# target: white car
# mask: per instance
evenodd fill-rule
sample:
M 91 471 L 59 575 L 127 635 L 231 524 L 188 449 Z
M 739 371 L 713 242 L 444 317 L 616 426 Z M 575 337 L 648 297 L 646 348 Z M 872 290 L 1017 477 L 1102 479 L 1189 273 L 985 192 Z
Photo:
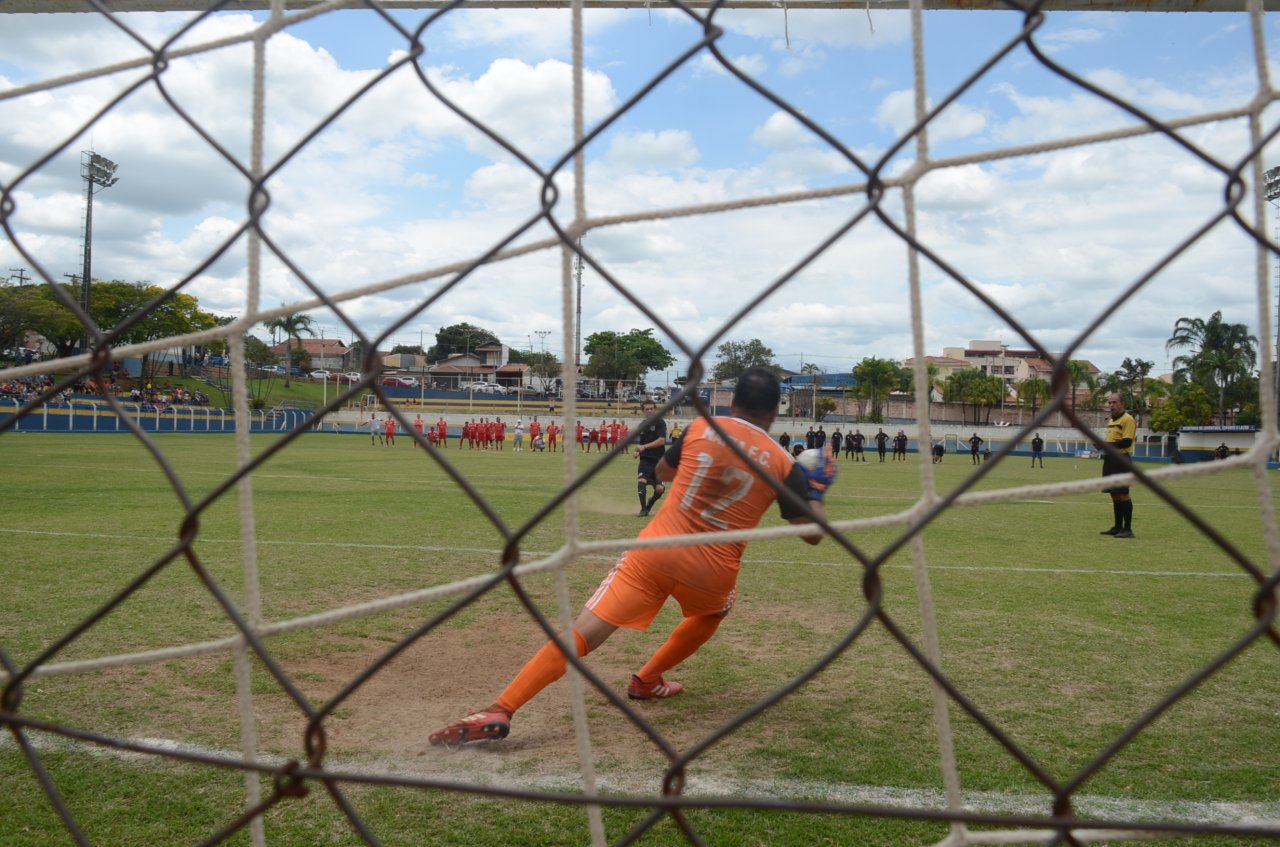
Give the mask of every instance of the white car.
M 310 372 L 309 376 L 314 379 L 323 380 L 330 379 L 334 376 L 330 371 L 324 370 L 318 370 Z

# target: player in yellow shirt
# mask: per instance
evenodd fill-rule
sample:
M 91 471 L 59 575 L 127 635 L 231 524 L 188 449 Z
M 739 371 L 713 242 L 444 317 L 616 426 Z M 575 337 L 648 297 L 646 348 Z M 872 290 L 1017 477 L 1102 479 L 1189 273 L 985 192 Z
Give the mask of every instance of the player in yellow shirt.
M 754 528 L 773 503 L 777 500 L 783 518 L 795 524 L 810 523 L 823 513 L 821 501 L 837 470 L 830 456 L 806 472 L 767 433 L 777 414 L 781 391 L 776 375 L 757 367 L 740 376 L 733 397 L 730 417 L 716 417 L 716 423 L 751 461 L 746 465 L 704 418 L 696 420 L 658 463 L 658 478 L 674 485 L 654 518 L 639 534 L 641 538 Z M 579 658 L 597 648 L 620 627 L 646 630 L 669 596 L 677 600 L 685 617 L 651 659 L 629 680 L 628 696 L 635 700 L 664 699 L 681 693 L 682 684 L 664 679 L 664 673 L 694 654 L 713 635 L 735 602 L 737 577 L 745 541 L 687 547 L 638 549 L 625 552 L 588 601 L 574 624 L 572 633 Z M 550 641 L 542 647 L 488 708 L 454 721 L 429 735 L 431 745 L 453 745 L 477 740 L 505 738 L 513 713 L 565 673 L 567 661 L 560 641 Z M 791 491 L 808 508 L 779 495 L 766 477 Z M 822 536 L 804 537 L 805 542 L 816 545 Z
M 1120 394 L 1111 393 L 1107 399 L 1111 416 L 1106 426 L 1106 441 L 1123 455 L 1125 459 L 1117 459 L 1108 454 L 1104 454 L 1102 475 L 1106 476 L 1131 472 L 1132 464 L 1128 457 L 1132 455 L 1136 434 L 1136 421 L 1125 409 Z M 1128 486 L 1118 486 L 1104 490 L 1111 495 L 1115 524 L 1110 528 L 1100 533 L 1118 538 L 1135 538 L 1131 528 L 1133 505 Z

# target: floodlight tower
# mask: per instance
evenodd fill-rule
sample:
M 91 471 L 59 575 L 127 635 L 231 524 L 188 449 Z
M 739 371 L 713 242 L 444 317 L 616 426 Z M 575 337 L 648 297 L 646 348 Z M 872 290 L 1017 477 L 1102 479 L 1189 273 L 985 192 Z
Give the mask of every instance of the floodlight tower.
M 1280 167 L 1273 167 L 1264 172 L 1264 195 L 1266 200 L 1277 208 L 1277 217 L 1276 232 L 1280 235 L 1280 205 L 1277 205 L 1280 200 Z M 1276 381 L 1277 397 L 1280 397 L 1280 264 L 1277 264 L 1277 334 L 1273 353 L 1276 363 L 1274 370 L 1273 377 Z
M 81 176 L 86 182 L 86 208 L 84 229 L 83 270 L 81 278 L 81 306 L 86 315 L 90 313 L 91 297 L 91 261 L 93 199 L 96 185 L 98 191 L 112 186 L 118 182 L 118 177 L 114 176 L 117 167 L 116 163 L 91 151 L 82 151 Z M 87 325 L 81 341 L 81 354 L 89 351 L 89 334 Z

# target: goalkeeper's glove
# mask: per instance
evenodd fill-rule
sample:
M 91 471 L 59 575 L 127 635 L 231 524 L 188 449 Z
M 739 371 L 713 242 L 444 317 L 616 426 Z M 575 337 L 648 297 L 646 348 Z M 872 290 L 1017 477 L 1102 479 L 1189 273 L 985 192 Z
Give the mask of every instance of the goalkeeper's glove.
M 828 446 L 823 446 L 822 451 L 822 461 L 813 469 L 802 467 L 806 480 L 809 499 L 822 501 L 828 487 L 833 483 L 838 471 L 838 467 Z

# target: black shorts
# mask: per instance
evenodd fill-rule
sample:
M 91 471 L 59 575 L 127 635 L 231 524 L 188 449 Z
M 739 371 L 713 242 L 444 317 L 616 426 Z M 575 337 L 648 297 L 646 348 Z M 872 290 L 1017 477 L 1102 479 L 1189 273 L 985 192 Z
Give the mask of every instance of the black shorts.
M 1132 468 L 1130 461 L 1117 459 L 1108 454 L 1104 454 L 1102 474 L 1104 477 L 1112 475 L 1130 472 Z M 1129 494 L 1130 489 L 1128 485 L 1104 489 L 1104 493 L 1113 494 Z
M 657 459 L 651 459 L 641 456 L 638 460 L 638 480 L 643 482 L 648 485 L 657 486 L 661 484 L 656 473 Z

